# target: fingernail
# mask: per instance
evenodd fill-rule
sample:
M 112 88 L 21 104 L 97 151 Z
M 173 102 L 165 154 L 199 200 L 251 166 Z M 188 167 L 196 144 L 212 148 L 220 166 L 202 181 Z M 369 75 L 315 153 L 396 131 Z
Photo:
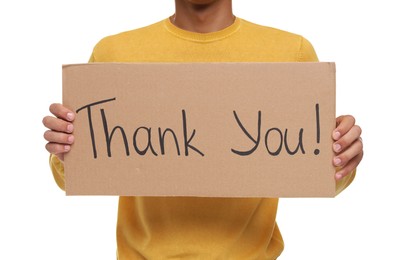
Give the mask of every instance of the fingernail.
M 333 136 L 334 140 L 338 140 L 339 139 L 341 135 L 339 131 L 335 131 L 333 134 Z
M 341 163 L 341 159 L 337 157 L 335 158 L 334 159 L 334 164 L 335 166 L 339 166 Z
M 67 131 L 69 132 L 73 132 L 73 126 L 74 125 L 70 124 L 67 126 Z
M 69 145 L 65 145 L 64 148 L 65 151 L 69 151 L 70 150 L 70 146 Z
M 340 180 L 342 178 L 342 174 L 338 173 L 336 175 L 336 180 Z
M 72 135 L 68 137 L 68 141 L 69 143 L 73 143 L 74 139 L 74 135 L 73 137 Z
M 67 119 L 71 121 L 74 119 L 74 114 L 72 113 L 67 113 Z
M 339 152 L 341 149 L 341 145 L 339 144 L 334 144 L 334 150 L 335 152 Z

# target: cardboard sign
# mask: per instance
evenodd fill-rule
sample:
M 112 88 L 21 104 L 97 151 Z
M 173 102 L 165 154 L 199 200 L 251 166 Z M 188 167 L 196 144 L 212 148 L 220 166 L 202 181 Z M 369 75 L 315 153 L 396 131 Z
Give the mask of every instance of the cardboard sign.
M 335 63 L 130 63 L 94 63 L 90 64 L 67 65 L 63 66 L 63 104 L 77 113 L 74 123 L 75 144 L 65 158 L 66 189 L 67 195 L 180 196 L 233 197 L 334 197 L 335 187 L 331 133 L 335 126 Z

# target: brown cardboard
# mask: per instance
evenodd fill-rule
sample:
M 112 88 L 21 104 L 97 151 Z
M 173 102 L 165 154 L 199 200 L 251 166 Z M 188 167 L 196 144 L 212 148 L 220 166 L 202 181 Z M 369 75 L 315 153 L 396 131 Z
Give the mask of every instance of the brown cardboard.
M 335 189 L 331 133 L 335 126 L 335 63 L 130 63 L 95 63 L 63 66 L 63 104 L 77 113 L 74 128 L 75 142 L 65 159 L 66 191 L 67 195 L 181 196 L 234 197 L 334 197 Z M 259 125 L 261 123 L 258 146 L 254 149 Z M 111 139 L 110 156 L 106 145 L 108 137 Z M 121 129 L 125 132 L 127 143 L 126 150 Z M 173 132 L 177 138 L 178 148 L 174 142 Z

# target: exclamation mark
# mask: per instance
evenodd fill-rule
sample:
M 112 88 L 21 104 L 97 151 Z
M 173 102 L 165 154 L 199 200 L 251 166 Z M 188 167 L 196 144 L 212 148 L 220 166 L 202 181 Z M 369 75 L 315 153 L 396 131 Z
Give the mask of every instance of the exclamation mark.
M 319 105 L 317 102 L 315 109 L 316 107 L 316 116 L 317 136 L 316 140 L 317 138 L 317 142 L 319 145 L 320 141 L 320 124 L 319 109 Z M 319 149 L 315 149 L 314 152 L 315 155 L 317 155 L 321 152 L 320 151 Z

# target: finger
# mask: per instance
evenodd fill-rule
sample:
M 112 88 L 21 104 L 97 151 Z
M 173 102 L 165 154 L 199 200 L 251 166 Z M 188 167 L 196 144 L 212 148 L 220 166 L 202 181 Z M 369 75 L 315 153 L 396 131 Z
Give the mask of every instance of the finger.
M 332 136 L 334 140 L 338 140 L 350 130 L 355 124 L 355 119 L 353 116 L 349 115 L 344 115 L 346 116 L 341 116 L 336 119 L 336 123 L 337 123 L 336 129 L 334 129 Z
M 72 133 L 73 131 L 73 124 L 66 121 L 62 119 L 56 118 L 51 116 L 47 116 L 43 118 L 43 125 L 48 128 L 55 131 L 61 132 Z
M 343 152 L 334 157 L 333 161 L 334 165 L 338 167 L 343 166 L 349 163 L 351 159 L 352 159 L 363 152 L 363 145 L 362 143 L 358 138 L 352 145 Z
M 62 144 L 72 144 L 74 141 L 74 137 L 73 135 L 59 132 L 49 130 L 44 133 L 44 137 L 48 142 Z
M 67 121 L 73 121 L 75 117 L 75 116 L 74 112 L 68 109 L 61 104 L 55 103 L 53 104 L 51 104 L 49 108 L 50 112 L 57 117 L 63 119 Z
M 47 143 L 45 146 L 46 150 L 50 153 L 52 154 L 59 155 L 63 154 L 69 151 L 70 151 L 71 148 L 70 145 L 54 143 Z
M 362 130 L 359 126 L 355 125 L 348 131 L 348 132 L 337 140 L 333 145 L 334 152 L 339 153 L 343 151 L 347 148 L 351 146 L 351 144 L 355 142 L 357 140 L 359 140 Z
M 64 153 L 60 153 L 62 154 L 57 154 L 55 155 L 62 163 L 64 160 Z
M 362 152 L 359 154 L 351 160 L 350 161 L 350 162 L 340 169 L 335 175 L 335 179 L 338 180 L 342 179 L 343 178 L 355 170 L 361 161 L 363 157 L 363 152 Z

